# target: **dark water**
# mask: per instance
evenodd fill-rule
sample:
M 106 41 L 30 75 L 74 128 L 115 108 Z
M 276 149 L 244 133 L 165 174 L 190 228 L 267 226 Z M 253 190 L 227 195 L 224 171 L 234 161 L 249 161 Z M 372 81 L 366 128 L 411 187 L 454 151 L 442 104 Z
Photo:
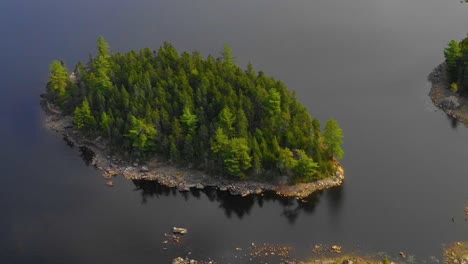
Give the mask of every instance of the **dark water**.
M 233 259 L 233 248 L 266 242 L 295 246 L 297 256 L 307 256 L 312 245 L 319 243 L 335 243 L 366 252 L 386 251 L 391 255 L 404 251 L 416 256 L 417 261 L 441 255 L 441 244 L 468 239 L 468 225 L 465 221 L 463 209 L 468 203 L 468 130 L 462 125 L 458 125 L 434 108 L 427 96 L 429 85 L 425 77 L 443 58 L 442 51 L 448 40 L 465 38 L 468 28 L 468 5 L 451 0 L 266 1 L 239 0 L 235 1 L 156 1 L 90 0 L 74 1 L 52 0 L 1 0 L 0 5 L 0 180 L 0 263 L 166 263 L 172 258 L 192 252 L 196 258 L 214 258 L 221 262 L 251 263 L 248 259 Z M 83 161 L 77 147 L 71 148 L 60 138 L 42 126 L 43 115 L 37 102 L 47 80 L 49 63 L 54 59 L 64 59 L 70 67 L 80 60 L 86 60 L 89 52 L 95 50 L 95 41 L 101 34 L 107 39 L 115 51 L 126 51 L 147 46 L 156 47 L 169 40 L 180 50 L 199 50 L 205 54 L 218 54 L 224 43 L 231 43 L 239 65 L 245 65 L 250 61 L 258 68 L 280 79 L 297 92 L 312 114 L 324 120 L 334 116 L 342 126 L 346 136 L 344 165 L 347 177 L 344 187 L 314 196 L 308 204 L 265 197 L 232 198 L 212 190 L 181 194 L 150 183 L 136 183 L 118 178 L 114 188 L 105 187 L 103 178 Z M 170 246 L 164 251 L 161 242 L 172 226 L 185 226 L 191 231 L 180 246 Z

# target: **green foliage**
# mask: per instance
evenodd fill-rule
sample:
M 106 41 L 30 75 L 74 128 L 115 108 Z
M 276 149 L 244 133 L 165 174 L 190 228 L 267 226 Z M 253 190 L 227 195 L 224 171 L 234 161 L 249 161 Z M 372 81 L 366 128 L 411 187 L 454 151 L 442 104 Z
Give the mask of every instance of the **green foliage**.
M 444 49 L 444 55 L 446 59 L 446 63 L 448 76 L 449 81 L 453 83 L 457 83 L 458 87 L 456 87 L 457 92 L 460 90 L 465 91 L 467 87 L 468 81 L 467 77 L 468 75 L 468 37 L 459 42 L 453 40 L 449 42 L 448 47 Z M 453 85 L 449 88 L 453 91 L 455 87 Z
M 276 115 L 280 113 L 281 111 L 281 96 L 279 92 L 274 89 L 270 89 L 270 90 L 266 99 L 266 104 L 265 106 L 266 110 L 270 116 Z
M 338 159 L 342 159 L 344 152 L 341 146 L 343 143 L 343 132 L 336 121 L 334 119 L 330 119 L 326 124 L 325 128 L 324 137 L 324 141 L 327 147 L 328 152 L 330 156 L 334 156 L 338 158 Z
M 228 144 L 223 156 L 224 164 L 226 170 L 229 175 L 236 176 L 242 179 L 245 179 L 245 175 L 244 172 L 252 166 L 251 164 L 252 158 L 250 155 L 250 150 L 248 146 L 246 138 L 233 138 Z
M 91 131 L 95 126 L 96 122 L 91 112 L 91 110 L 88 101 L 85 99 L 80 107 L 76 107 L 74 114 L 73 121 L 77 128 L 84 131 Z
M 111 120 L 109 116 L 106 112 L 103 112 L 101 115 L 101 121 L 100 126 L 103 132 L 106 136 L 110 136 L 111 126 Z
M 285 171 L 295 169 L 298 163 L 298 162 L 294 157 L 294 155 L 292 151 L 288 148 L 284 148 L 279 151 L 278 166 L 278 167 L 281 171 Z
M 296 180 L 298 181 L 302 181 L 309 182 L 315 180 L 314 176 L 315 176 L 319 167 L 317 163 L 313 161 L 312 157 L 307 156 L 303 150 L 298 150 L 297 153 L 298 158 L 297 163 L 293 168 L 295 175 Z
M 236 120 L 236 118 L 232 113 L 229 107 L 224 107 L 219 116 L 219 126 L 224 129 L 225 133 L 226 131 L 228 135 L 232 135 L 234 131 L 234 124 Z
M 54 62 L 51 66 L 51 79 L 48 90 L 70 97 L 67 104 L 74 111 L 74 123 L 84 132 L 106 137 L 114 149 L 145 157 L 157 153 L 174 162 L 192 165 L 243 179 L 251 175 L 268 175 L 272 177 L 285 173 L 298 181 L 310 181 L 320 178 L 328 169 L 332 156 L 341 157 L 342 132 L 335 122 L 322 134 L 318 120 L 313 120 L 305 108 L 283 83 L 254 70 L 250 63 L 246 71 L 242 71 L 235 63 L 231 48 L 227 44 L 223 49 L 221 59 L 210 56 L 203 58 L 199 52 L 180 54 L 170 43 L 166 43 L 155 52 L 150 49 L 112 54 L 108 43 L 102 37 L 98 39 L 97 57 L 91 57 L 87 65 L 79 64 L 75 69 L 77 83 L 69 81 L 66 70 L 60 62 Z
M 231 68 L 235 66 L 234 56 L 231 47 L 227 44 L 225 44 L 224 48 L 222 53 L 221 53 L 223 61 L 227 67 Z
M 456 80 L 459 61 L 462 57 L 462 51 L 460 46 L 458 42 L 454 40 L 451 40 L 448 45 L 448 46 L 444 51 L 444 55 L 446 59 L 447 68 L 449 73 L 450 79 L 452 80 Z
M 68 80 L 69 82 L 68 72 L 64 65 L 58 61 L 53 61 L 50 67 L 49 83 L 48 85 L 50 90 L 49 91 L 52 96 L 54 101 L 60 105 L 62 105 L 69 95 L 67 92 Z
M 458 84 L 456 83 L 452 83 L 451 86 L 451 91 L 455 93 L 457 93 L 459 89 L 458 86 Z
M 181 120 L 184 124 L 188 132 L 188 133 L 192 134 L 195 132 L 198 120 L 198 119 L 196 115 L 191 113 L 190 109 L 188 107 L 184 107 L 184 112 L 181 118 Z
M 130 118 L 131 122 L 131 125 L 126 136 L 129 137 L 133 147 L 137 148 L 138 150 L 143 151 L 147 150 L 154 145 L 154 140 L 157 135 L 157 131 L 154 125 L 146 123 L 144 120 L 139 119 L 132 115 Z

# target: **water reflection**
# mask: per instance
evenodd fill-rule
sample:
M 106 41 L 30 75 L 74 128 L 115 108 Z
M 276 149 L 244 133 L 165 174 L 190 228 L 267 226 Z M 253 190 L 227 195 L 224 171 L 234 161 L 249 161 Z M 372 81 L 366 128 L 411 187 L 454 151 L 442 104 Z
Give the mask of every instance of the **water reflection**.
M 155 198 L 167 196 L 174 196 L 172 197 L 182 196 L 187 201 L 194 198 L 198 200 L 204 195 L 209 201 L 219 203 L 219 207 L 224 211 L 225 215 L 228 219 L 235 217 L 242 219 L 250 214 L 254 207 L 261 208 L 268 203 L 279 203 L 282 207 L 282 211 L 280 215 L 285 217 L 290 224 L 294 224 L 300 214 L 313 214 L 324 193 L 327 193 L 327 198 L 334 204 L 336 209 L 339 209 L 342 197 L 341 190 L 335 189 L 331 193 L 322 191 L 312 195 L 305 199 L 301 200 L 290 198 L 279 197 L 273 193 L 269 192 L 261 195 L 251 195 L 244 197 L 231 195 L 227 192 L 219 190 L 215 188 L 206 188 L 202 190 L 192 189 L 188 192 L 180 192 L 173 188 L 165 187 L 154 181 L 136 180 L 131 180 L 136 187 L 135 190 L 139 192 L 142 198 L 142 204 L 146 204 L 149 198 Z
M 340 186 L 338 186 L 328 189 L 326 193 L 327 200 L 330 207 L 331 208 L 336 212 L 337 210 L 338 212 L 341 207 L 344 196 L 344 189 L 342 185 Z
M 456 130 L 458 126 L 459 122 L 458 120 L 447 114 L 446 113 L 446 117 L 449 119 L 450 123 L 452 129 Z
M 84 146 L 81 146 L 80 148 L 79 146 L 80 156 L 84 161 L 87 166 L 89 166 L 91 163 L 95 155 L 95 153 L 90 149 Z

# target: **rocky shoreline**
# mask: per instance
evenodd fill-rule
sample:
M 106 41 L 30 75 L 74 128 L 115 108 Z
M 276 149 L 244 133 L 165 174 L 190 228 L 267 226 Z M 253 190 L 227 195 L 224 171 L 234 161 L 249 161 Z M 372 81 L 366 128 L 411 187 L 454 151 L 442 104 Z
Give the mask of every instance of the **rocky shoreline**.
M 328 178 L 311 183 L 304 183 L 292 185 L 284 184 L 274 184 L 262 182 L 248 181 L 237 181 L 231 180 L 218 176 L 211 176 L 201 171 L 185 168 L 176 167 L 156 158 L 142 164 L 138 162 L 129 162 L 118 156 L 112 155 L 106 147 L 106 141 L 99 137 L 94 140 L 90 140 L 84 137 L 77 131 L 72 122 L 72 116 L 62 116 L 59 111 L 49 104 L 46 100 L 42 100 L 41 104 L 46 113 L 45 124 L 48 128 L 62 135 L 67 143 L 72 146 L 79 146 L 82 150 L 84 148 L 91 153 L 90 162 L 95 168 L 101 171 L 104 177 L 108 179 L 105 185 L 113 186 L 112 177 L 120 175 L 132 180 L 140 180 L 157 181 L 162 185 L 167 187 L 176 188 L 182 192 L 188 191 L 192 188 L 203 189 L 206 187 L 213 187 L 223 191 L 227 191 L 232 195 L 238 195 L 245 196 L 253 194 L 260 194 L 264 192 L 271 191 L 280 196 L 303 199 L 318 191 L 341 185 L 344 180 L 344 170 L 337 161 L 338 168 L 336 174 Z
M 447 79 L 446 72 L 446 67 L 445 63 L 441 63 L 429 74 L 428 79 L 431 83 L 431 89 L 429 95 L 435 106 L 436 106 L 442 110 L 448 115 L 457 120 L 468 126 L 468 99 L 459 95 L 460 94 L 455 93 L 450 90 L 450 84 Z

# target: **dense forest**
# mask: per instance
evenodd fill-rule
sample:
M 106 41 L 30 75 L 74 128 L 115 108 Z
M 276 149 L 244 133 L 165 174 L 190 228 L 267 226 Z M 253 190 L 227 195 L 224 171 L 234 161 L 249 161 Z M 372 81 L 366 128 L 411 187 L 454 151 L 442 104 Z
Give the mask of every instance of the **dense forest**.
M 450 41 L 447 48 L 444 50 L 444 54 L 447 67 L 447 75 L 451 84 L 450 88 L 451 88 L 453 92 L 457 92 L 465 94 L 468 94 L 468 37 L 459 42 L 452 40 Z
M 47 87 L 48 100 L 61 108 L 64 115 L 72 114 L 74 125 L 85 135 L 91 137 L 101 136 L 106 139 L 110 148 L 131 158 L 147 159 L 157 155 L 177 164 L 243 179 L 288 175 L 293 182 L 308 182 L 320 179 L 332 174 L 337 167 L 335 158 L 341 159 L 344 154 L 342 148 L 343 133 L 336 120 L 330 119 L 322 130 L 319 120 L 311 118 L 306 108 L 299 102 L 295 93 L 291 93 L 282 82 L 267 76 L 261 71 L 256 72 L 250 63 L 245 71 L 237 66 L 231 49 L 227 44 L 218 59 L 210 55 L 205 59 L 199 52 L 179 53 L 170 43 L 165 43 L 156 51 L 146 48 L 137 52 L 133 51 L 123 54 L 110 52 L 109 44 L 101 36 L 98 40 L 98 52 L 96 56 L 91 56 L 86 64 L 78 63 L 71 75 L 62 61 L 54 61 L 50 67 L 50 77 Z

